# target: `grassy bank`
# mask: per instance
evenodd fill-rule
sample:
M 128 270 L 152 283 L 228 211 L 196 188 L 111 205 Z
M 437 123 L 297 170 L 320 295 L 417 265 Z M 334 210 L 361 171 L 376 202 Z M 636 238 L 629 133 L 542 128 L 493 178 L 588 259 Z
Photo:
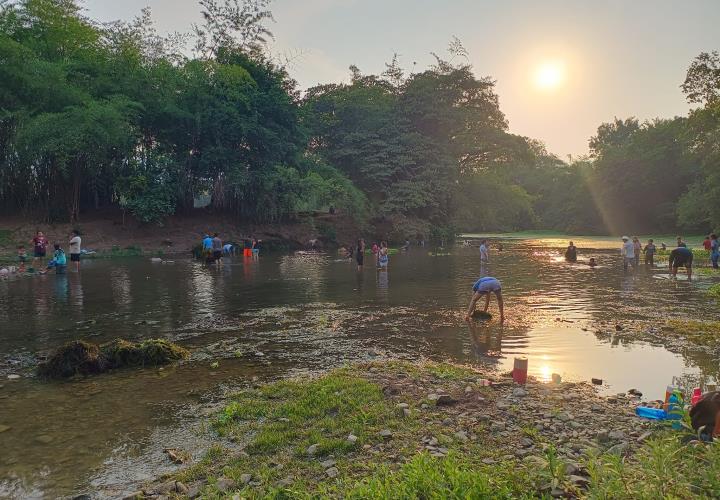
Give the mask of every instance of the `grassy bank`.
M 585 384 L 562 384 L 552 387 L 531 382 L 523 389 L 500 377 L 487 386 L 486 375 L 454 365 L 387 363 L 343 368 L 317 378 L 283 381 L 246 390 L 236 395 L 211 423 L 223 443 L 210 451 L 203 460 L 147 488 L 147 493 L 169 493 L 181 496 L 260 498 L 522 498 L 549 496 L 636 498 L 712 496 L 720 489 L 720 446 L 682 445 L 677 434 L 647 427 L 647 423 L 629 416 L 628 402 L 600 398 Z

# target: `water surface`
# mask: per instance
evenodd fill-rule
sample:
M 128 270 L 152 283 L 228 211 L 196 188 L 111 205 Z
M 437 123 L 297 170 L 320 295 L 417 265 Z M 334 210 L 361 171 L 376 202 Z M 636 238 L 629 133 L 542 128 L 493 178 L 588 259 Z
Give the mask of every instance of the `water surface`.
M 265 255 L 258 260 L 235 258 L 218 269 L 180 258 L 173 264 L 156 264 L 140 259 L 83 262 L 82 272 L 0 281 L 0 424 L 11 428 L 0 434 L 0 497 L 51 497 L 91 491 L 98 496 L 112 496 L 173 467 L 163 454 L 163 447 L 179 447 L 200 455 L 213 437 L 204 426 L 204 413 L 210 414 L 228 392 L 251 382 L 333 367 L 344 362 L 390 356 L 417 359 L 426 357 L 510 370 L 515 356 L 528 356 L 531 373 L 547 381 L 554 372 L 569 380 L 604 379 L 606 391 L 622 392 L 635 387 L 650 397 L 660 397 L 673 375 L 717 374 L 719 360 L 698 353 L 672 353 L 656 343 L 618 339 L 614 327 L 641 321 L 649 328 L 670 318 L 717 319 L 720 307 L 704 293 L 719 277 L 671 280 L 666 269 L 641 267 L 636 273 L 623 274 L 617 249 L 576 238 L 581 263 L 565 264 L 554 241 L 505 241 L 503 252 L 492 247 L 490 264 L 481 268 L 476 248 L 454 247 L 434 257 L 428 247 L 391 257 L 389 272 L 376 272 L 370 258 L 360 274 L 352 262 L 325 255 Z M 27 375 L 35 356 L 74 338 L 102 342 L 118 337 L 134 340 L 161 336 L 178 342 L 193 352 L 191 360 L 173 367 L 124 371 L 63 383 L 45 383 Z M 470 287 L 480 274 L 492 275 L 502 280 L 508 319 L 503 326 L 496 321 L 467 324 L 461 318 L 470 298 Z M 601 265 L 593 270 L 583 263 L 593 255 Z M 20 380 L 5 380 L 11 372 L 24 375 Z

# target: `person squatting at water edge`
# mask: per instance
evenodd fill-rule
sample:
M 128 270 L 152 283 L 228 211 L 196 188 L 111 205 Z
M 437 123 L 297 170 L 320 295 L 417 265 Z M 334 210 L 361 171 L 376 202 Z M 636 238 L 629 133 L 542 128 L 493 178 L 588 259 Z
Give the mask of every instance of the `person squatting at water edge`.
M 497 278 L 487 276 L 489 277 L 482 277 L 476 281 L 472 288 L 473 289 L 473 293 L 467 313 L 465 317 L 465 321 L 470 321 L 476 305 L 477 301 L 484 296 L 485 298 L 485 303 L 483 312 L 487 313 L 490 301 L 490 293 L 494 293 L 496 297 L 500 314 L 500 323 L 504 322 L 504 308 L 501 283 Z
M 669 266 L 672 276 L 675 277 L 679 267 L 684 266 L 687 271 L 688 279 L 691 279 L 692 275 L 693 254 L 691 250 L 684 246 L 679 246 L 670 252 L 669 259 Z

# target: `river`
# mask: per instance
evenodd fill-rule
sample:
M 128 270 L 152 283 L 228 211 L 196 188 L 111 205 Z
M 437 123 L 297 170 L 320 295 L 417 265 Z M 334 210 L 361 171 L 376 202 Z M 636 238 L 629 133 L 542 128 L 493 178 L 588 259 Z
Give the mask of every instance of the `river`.
M 0 497 L 53 497 L 87 493 L 97 497 L 116 496 L 173 467 L 162 450 L 171 446 L 191 451 L 197 459 L 213 440 L 205 420 L 231 391 L 250 383 L 326 369 L 350 361 L 387 357 L 443 359 L 509 371 L 516 356 L 528 356 L 530 373 L 546 381 L 556 372 L 566 380 L 604 379 L 603 391 L 622 392 L 635 387 L 651 398 L 661 397 L 673 375 L 719 375 L 717 358 L 669 351 L 658 342 L 618 339 L 614 334 L 616 326 L 641 321 L 651 327 L 670 318 L 718 319 L 720 307 L 704 293 L 720 276 L 670 279 L 666 268 L 641 268 L 635 273 L 623 274 L 616 242 L 578 239 L 580 263 L 568 264 L 560 256 L 559 242 L 544 240 L 504 240 L 502 252 L 493 245 L 490 264 L 481 268 L 477 248 L 453 247 L 435 254 L 427 247 L 392 256 L 388 272 L 377 272 L 368 257 L 363 272 L 357 272 L 353 263 L 328 255 L 262 255 L 257 261 L 236 256 L 217 269 L 181 257 L 168 264 L 151 263 L 149 259 L 85 260 L 81 272 L 0 280 Z M 192 351 L 191 360 L 172 367 L 120 371 L 70 382 L 43 382 L 31 375 L 35 357 L 74 338 L 102 342 L 119 337 L 132 340 L 154 337 L 169 338 Z M 502 280 L 507 319 L 504 326 L 495 321 L 466 324 L 462 317 L 471 295 L 470 287 L 481 273 Z M 591 255 L 600 261 L 596 269 L 584 264 Z M 20 380 L 7 379 L 10 374 L 21 374 Z

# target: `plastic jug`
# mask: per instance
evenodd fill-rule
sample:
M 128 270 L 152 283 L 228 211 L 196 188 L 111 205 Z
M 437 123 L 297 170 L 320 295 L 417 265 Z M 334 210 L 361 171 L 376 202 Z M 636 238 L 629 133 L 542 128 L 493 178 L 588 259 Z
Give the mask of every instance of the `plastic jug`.
M 691 399 L 691 405 L 694 406 L 702 397 L 702 391 L 700 387 L 697 387 L 693 389 L 693 391 Z

